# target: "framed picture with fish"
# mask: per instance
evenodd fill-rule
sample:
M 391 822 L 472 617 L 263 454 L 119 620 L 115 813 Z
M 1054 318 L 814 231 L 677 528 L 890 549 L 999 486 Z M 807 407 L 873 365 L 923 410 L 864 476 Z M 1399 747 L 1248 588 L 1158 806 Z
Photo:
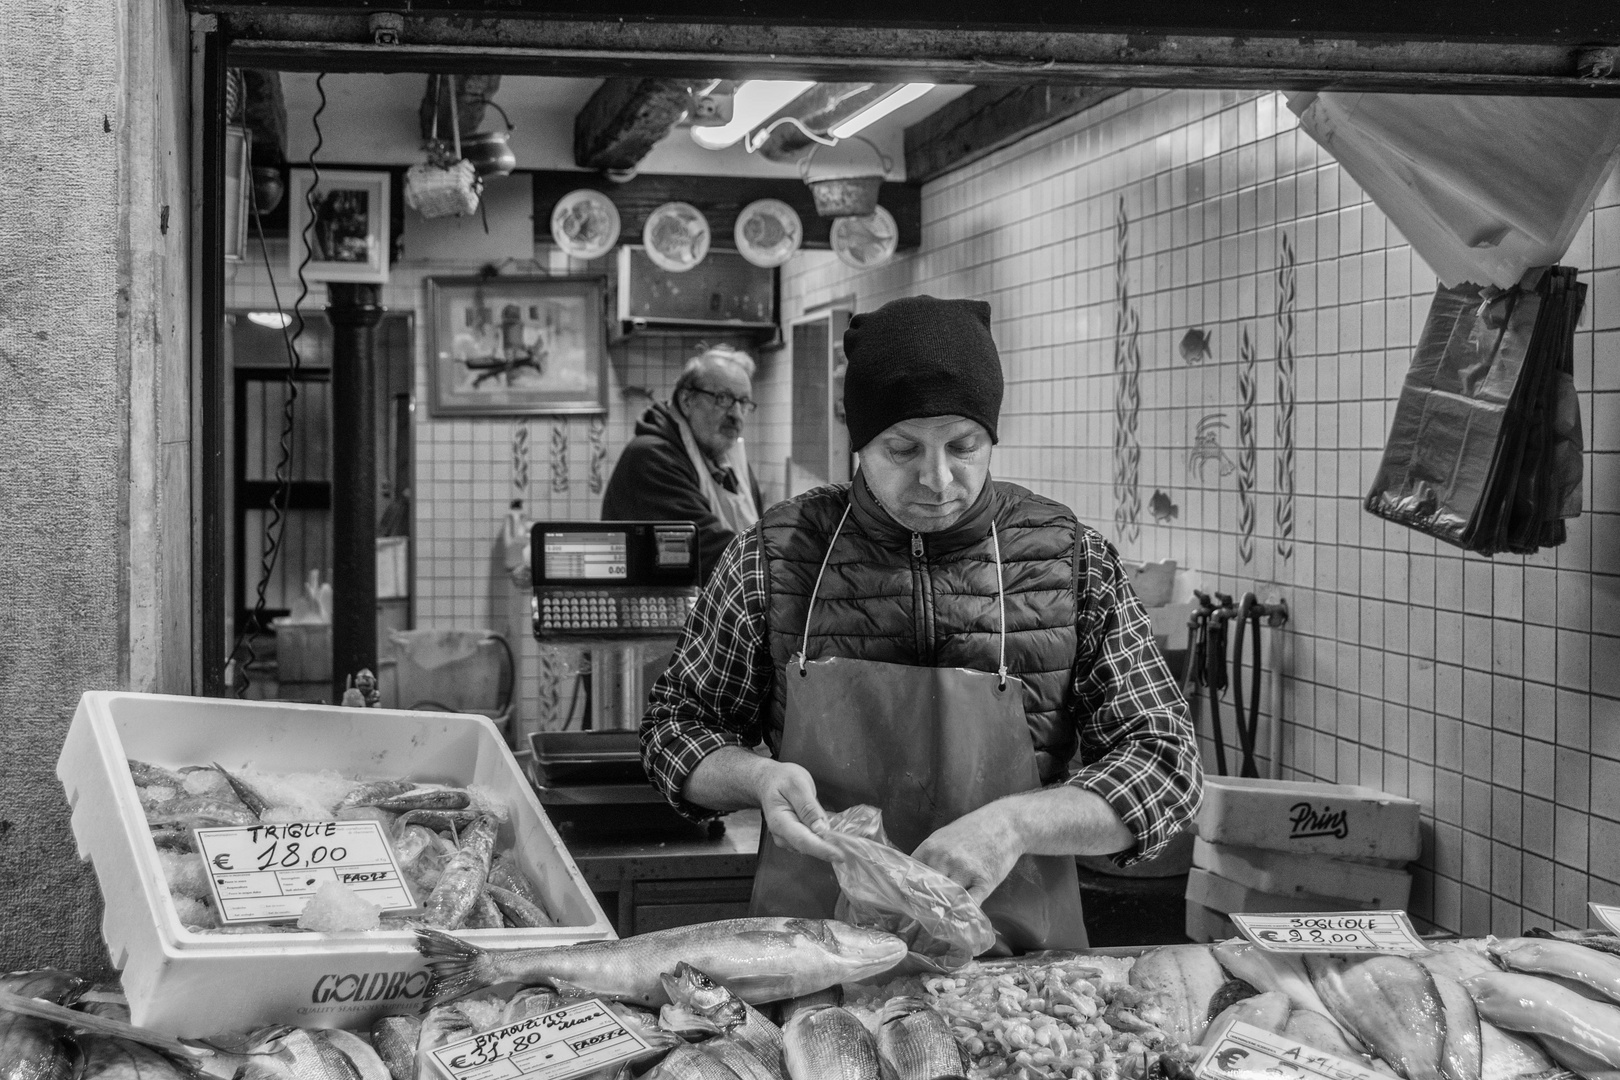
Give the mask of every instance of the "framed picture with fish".
M 322 169 L 291 169 L 290 178 L 288 235 L 289 273 L 296 278 L 301 269 L 306 281 L 386 284 L 389 274 L 391 176 L 386 172 Z
M 606 413 L 607 387 L 604 310 L 605 280 L 598 277 L 513 277 L 439 277 L 427 279 L 429 371 L 432 412 L 434 416 L 600 414 Z

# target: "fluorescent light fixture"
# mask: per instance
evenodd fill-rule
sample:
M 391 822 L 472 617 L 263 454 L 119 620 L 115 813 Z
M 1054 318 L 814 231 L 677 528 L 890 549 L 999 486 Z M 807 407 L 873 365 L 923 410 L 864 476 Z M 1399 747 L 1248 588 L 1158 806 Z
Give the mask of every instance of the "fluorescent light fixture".
M 698 145 L 711 150 L 723 149 L 736 143 L 780 108 L 814 85 L 813 81 L 752 80 L 741 84 L 736 89 L 733 102 L 733 118 L 730 123 L 719 127 L 691 127 L 691 136 Z
M 276 330 L 286 329 L 292 322 L 291 316 L 277 311 L 254 311 L 247 314 L 248 320 L 253 324 Z
M 829 135 L 837 139 L 849 138 L 873 123 L 926 94 L 936 84 L 926 83 L 908 83 L 899 86 L 830 130 Z

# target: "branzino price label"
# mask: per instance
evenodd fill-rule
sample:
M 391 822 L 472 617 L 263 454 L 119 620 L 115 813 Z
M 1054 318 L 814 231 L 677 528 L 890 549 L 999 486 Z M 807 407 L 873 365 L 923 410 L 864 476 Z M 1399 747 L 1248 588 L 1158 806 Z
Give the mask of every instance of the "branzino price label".
M 1254 914 L 1233 914 L 1229 917 L 1242 934 L 1259 947 L 1268 951 L 1288 953 L 1420 953 L 1428 950 L 1404 911 Z
M 649 1045 L 598 1000 L 591 999 L 495 1029 L 432 1051 L 432 1056 L 450 1080 L 565 1080 L 602 1069 L 647 1053 Z
M 1194 1073 L 1201 1080 L 1389 1080 L 1359 1064 L 1306 1046 L 1296 1041 L 1242 1022 L 1234 1022 L 1222 1036 L 1203 1053 Z
M 1620 906 L 1589 903 L 1589 907 L 1594 916 L 1608 929 L 1615 934 L 1620 934 Z
M 196 847 L 210 873 L 210 885 L 222 923 L 233 924 L 296 919 L 317 890 L 327 882 L 340 882 L 384 911 L 411 910 L 417 906 L 404 883 L 392 847 L 379 822 L 371 820 L 282 823 L 195 829 Z

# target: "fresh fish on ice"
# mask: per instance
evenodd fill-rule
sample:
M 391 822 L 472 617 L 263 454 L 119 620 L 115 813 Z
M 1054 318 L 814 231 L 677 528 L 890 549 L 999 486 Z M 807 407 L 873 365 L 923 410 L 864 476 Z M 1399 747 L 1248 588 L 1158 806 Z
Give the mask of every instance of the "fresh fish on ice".
M 73 1038 L 81 1062 L 74 1080 L 192 1080 L 194 1074 L 153 1049 L 125 1040 L 102 1035 L 78 1035 Z
M 741 1080 L 787 1080 L 785 1066 L 780 1056 L 773 1062 L 768 1062 L 756 1054 L 753 1050 L 729 1035 L 721 1035 L 697 1045 L 699 1050 L 721 1063 Z
M 386 799 L 416 789 L 419 785 L 408 779 L 386 779 L 359 782 L 333 806 L 334 811 L 353 807 L 369 805 L 378 800 Z
M 1500 970 L 1491 960 L 1483 945 L 1475 947 L 1463 942 L 1435 942 L 1429 952 L 1416 955 L 1414 959 L 1433 975 L 1446 975 L 1460 982 L 1480 973 Z
M 549 918 L 544 911 L 518 894 L 496 885 L 491 881 L 486 884 L 486 893 L 512 926 L 521 927 L 549 927 L 555 925 Z
M 8 1012 L 0 1012 L 0 1080 L 71 1080 L 75 1071 L 67 1046 L 61 1037 L 65 1030 L 45 1020 Z
M 1360 1053 L 1359 1042 L 1331 1013 L 1312 984 L 1301 955 L 1273 953 L 1245 942 L 1223 942 L 1210 947 L 1216 959 L 1232 975 L 1249 983 L 1259 991 L 1277 991 L 1287 995 L 1294 1008 L 1325 1016 L 1339 1028 L 1342 1037 Z
M 410 811 L 400 815 L 398 826 L 417 825 L 439 832 L 453 832 L 457 834 L 474 824 L 482 814 L 479 810 L 471 809 L 441 810 L 437 809 L 421 809 Z
M 656 1066 L 646 1074 L 643 1080 L 739 1080 L 736 1074 L 714 1057 L 704 1054 L 694 1046 L 683 1045 L 675 1048 Z
M 1529 928 L 1524 933 L 1525 937 L 1570 941 L 1614 955 L 1620 956 L 1620 936 L 1605 930 L 1548 931 L 1541 928 Z
M 1517 1080 L 1554 1070 L 1555 1066 L 1546 1053 L 1533 1038 L 1514 1032 L 1509 1032 L 1482 1018 L 1480 1022 L 1482 1054 L 1482 1080 Z
M 462 929 L 502 929 L 505 925 L 500 909 L 489 895 L 486 888 L 477 895 L 472 907 L 462 925 Z
M 373 1047 L 387 1068 L 392 1080 L 415 1080 L 417 1047 L 423 1023 L 422 1017 L 415 1015 L 384 1016 L 373 1023 L 370 1030 Z
M 1510 938 L 1492 943 L 1488 948 L 1491 955 L 1509 970 L 1544 976 L 1554 976 L 1576 982 L 1598 991 L 1608 1000 L 1620 1002 L 1620 958 L 1573 942 L 1542 938 Z
M 889 1066 L 895 1080 L 967 1080 L 968 1060 L 943 1015 L 921 998 L 905 996 L 890 999 L 880 1014 L 876 1040 L 880 1059 Z
M 470 806 L 472 801 L 470 793 L 464 789 L 443 787 L 426 787 L 418 786 L 404 792 L 368 801 L 364 804 L 395 813 L 403 814 L 419 810 L 462 810 Z
M 1536 976 L 1509 972 L 1477 974 L 1463 984 L 1474 1000 L 1482 1018 L 1507 1030 L 1532 1034 L 1559 1064 L 1591 1078 L 1594 1070 L 1616 1073 L 1614 1080 L 1620 1080 L 1620 1007 L 1590 1000 L 1569 989 Z
M 390 1071 L 372 1046 L 352 1032 L 341 1029 L 330 1029 L 319 1033 L 327 1042 L 345 1056 L 355 1068 L 362 1080 L 390 1080 Z
M 1459 981 L 1448 975 L 1430 972 L 1443 1008 L 1445 1028 L 1445 1040 L 1441 1065 L 1443 1074 L 1451 1080 L 1481 1080 L 1482 1055 L 1479 1017 L 1471 997 Z
M 661 975 L 661 983 L 672 1004 L 664 1008 L 686 1010 L 686 1015 L 680 1017 L 694 1028 L 701 1028 L 697 1021 L 707 1025 L 711 1033 L 730 1033 L 768 1064 L 780 1067 L 783 1050 L 781 1029 L 726 987 L 686 962 L 679 962 L 673 972 Z
M 1363 1052 L 1349 1041 L 1336 1021 L 1323 1013 L 1302 1009 L 1296 1009 L 1290 1013 L 1282 1034 L 1308 1046 L 1355 1061 Z
M 177 773 L 165 768 L 135 759 L 128 759 L 127 762 L 133 782 L 139 787 L 157 786 L 162 787 L 169 787 L 179 790 L 184 786 L 184 778 Z
M 415 1055 L 417 1080 L 436 1080 L 440 1075 L 439 1071 L 430 1064 L 428 1056 L 433 1050 L 472 1036 L 478 1032 L 473 1023 L 457 1004 L 434 1006 L 423 1015 Z
M 148 809 L 146 815 L 148 826 L 153 829 L 175 827 L 185 830 L 203 827 L 248 825 L 257 823 L 258 818 L 239 802 L 234 805 L 210 796 L 186 796 L 171 800 L 160 807 Z
M 1153 949 L 1143 954 L 1130 969 L 1129 984 L 1143 991 L 1147 999 L 1137 1011 L 1141 1019 L 1157 1027 L 1173 1040 L 1189 1043 L 1200 1043 L 1208 1024 L 1210 1002 L 1228 978 L 1208 945 L 1171 945 Z
M 234 775 L 216 762 L 212 766 L 226 781 L 241 802 L 255 818 L 263 818 L 266 812 L 272 808 L 272 804 L 251 785 Z
M 299 1028 L 285 1028 L 264 1044 L 250 1052 L 236 1072 L 234 1080 L 367 1080 L 350 1057 L 325 1037 L 325 1033 Z
M 489 870 L 497 829 L 496 821 L 486 817 L 468 831 L 454 857 L 450 860 L 427 900 L 425 918 L 430 926 L 442 929 L 453 929 L 461 926 L 479 899 Z
M 1328 955 L 1308 955 L 1304 961 L 1313 985 L 1333 1017 L 1346 1027 L 1378 1057 L 1386 1061 L 1409 1080 L 1441 1080 L 1445 1037 L 1445 1010 L 1432 977 L 1423 967 L 1405 957 L 1382 955 L 1351 959 Z
M 791 1080 L 883 1080 L 883 1071 L 876 1044 L 863 1023 L 852 1013 L 842 1007 L 824 1006 L 805 1009 L 795 1014 L 783 1030 L 785 1063 Z
M 1236 1003 L 1225 1010 L 1209 1023 L 1200 1044 L 1208 1047 L 1219 1041 L 1234 1023 L 1242 1022 L 1272 1033 L 1281 1033 L 1287 1025 L 1292 1009 L 1289 997 L 1278 991 L 1269 991 Z
M 512 981 L 533 985 L 541 983 L 656 1008 L 669 1001 L 659 975 L 685 960 L 752 1003 L 780 1000 L 889 971 L 906 956 L 905 942 L 890 933 L 853 927 L 837 921 L 778 918 L 746 918 L 680 927 L 618 940 L 513 951 L 487 951 L 442 933 L 419 930 L 416 944 L 435 974 L 429 992 L 434 1000 L 455 998 L 483 986 Z

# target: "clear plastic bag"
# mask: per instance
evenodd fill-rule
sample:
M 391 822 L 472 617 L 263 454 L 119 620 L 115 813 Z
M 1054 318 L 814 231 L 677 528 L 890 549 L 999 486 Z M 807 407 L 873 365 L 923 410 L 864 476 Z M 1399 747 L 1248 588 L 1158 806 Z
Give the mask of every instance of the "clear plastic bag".
M 842 891 L 834 916 L 850 924 L 893 932 L 907 942 L 912 960 L 925 969 L 952 971 L 991 947 L 996 937 L 988 917 L 965 889 L 947 876 L 895 848 L 884 832 L 880 809 L 862 803 L 831 816 L 828 831 L 821 837 L 840 851 L 842 857 L 832 865 Z

